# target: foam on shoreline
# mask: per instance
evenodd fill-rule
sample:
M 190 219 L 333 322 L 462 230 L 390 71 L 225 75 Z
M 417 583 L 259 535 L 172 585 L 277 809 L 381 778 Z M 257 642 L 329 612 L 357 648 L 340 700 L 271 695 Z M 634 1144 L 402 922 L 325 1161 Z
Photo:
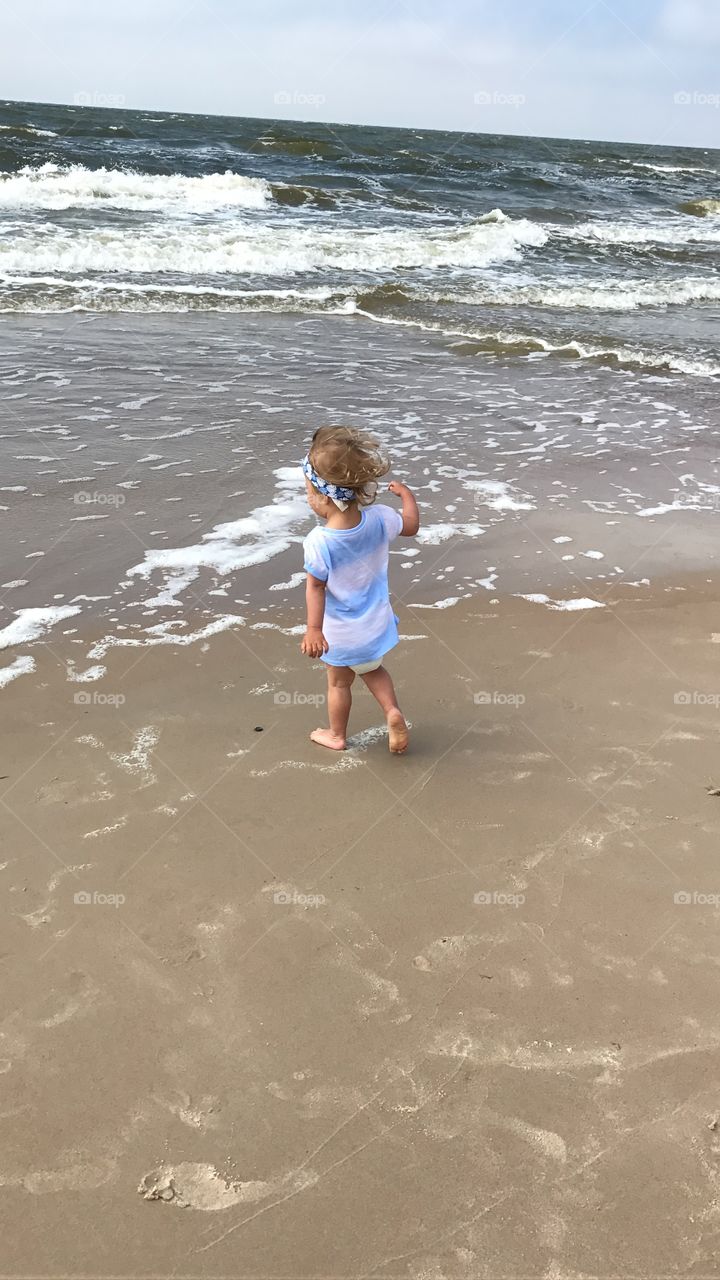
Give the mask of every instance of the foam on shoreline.
M 68 605 L 43 608 L 28 608 L 18 610 L 15 619 L 0 631 L 0 650 L 26 643 L 39 639 L 55 626 L 58 622 L 78 614 L 82 611 L 76 606 Z
M 28 674 L 36 671 L 36 661 L 30 656 L 18 656 L 10 665 L 0 669 L 0 688 L 4 688 L 13 680 L 24 674 Z

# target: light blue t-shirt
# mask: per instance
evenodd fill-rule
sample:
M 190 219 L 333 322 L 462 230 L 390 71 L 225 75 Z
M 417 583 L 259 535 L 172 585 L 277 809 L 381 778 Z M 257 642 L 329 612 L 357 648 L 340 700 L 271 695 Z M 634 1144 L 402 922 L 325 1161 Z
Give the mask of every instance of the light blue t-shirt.
M 355 665 L 380 659 L 398 643 L 397 621 L 389 601 L 388 574 L 389 543 L 402 531 L 403 519 L 399 512 L 384 504 L 361 509 L 360 523 L 352 529 L 314 528 L 304 540 L 304 569 L 327 584 L 323 632 L 330 648 L 322 660 L 333 666 Z

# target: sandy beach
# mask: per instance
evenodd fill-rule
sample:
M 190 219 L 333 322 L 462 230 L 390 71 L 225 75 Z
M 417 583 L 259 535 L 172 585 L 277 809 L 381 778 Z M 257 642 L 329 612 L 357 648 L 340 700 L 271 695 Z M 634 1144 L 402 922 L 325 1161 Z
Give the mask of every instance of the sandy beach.
M 38 669 L 3 690 L 3 1160 L 3 1273 L 22 1276 L 444 1277 L 716 1274 L 718 1122 L 716 1006 L 719 800 L 705 790 L 717 783 L 717 583 L 698 575 L 644 589 L 607 588 L 606 608 L 567 613 L 522 600 L 472 600 L 440 613 L 400 607 L 403 641 L 392 664 L 414 736 L 408 758 L 391 758 L 369 694 L 356 698 L 350 749 L 337 758 L 306 739 L 321 714 L 322 677 L 297 650 L 298 609 L 288 611 L 284 633 L 257 627 L 258 618 L 194 645 L 112 649 L 101 686 L 73 684 L 53 643 L 34 647 Z
M 568 16 L 587 61 L 570 58 L 601 121 L 583 138 L 540 137 L 543 98 L 527 102 L 512 41 L 486 39 L 492 6 L 479 9 L 476 48 L 508 73 L 481 80 L 468 42 L 471 84 L 452 61 L 452 93 L 438 92 L 448 41 L 392 6 L 375 23 L 397 108 L 382 124 L 328 124 L 275 117 L 314 95 L 314 78 L 264 83 L 255 117 L 196 114 L 186 100 L 205 57 L 215 83 L 226 65 L 235 103 L 246 82 L 225 28 L 218 64 L 202 40 L 223 6 L 147 6 L 128 15 L 153 92 L 124 110 L 134 60 L 114 52 L 122 76 L 104 89 L 109 53 L 124 47 L 91 15 L 102 50 L 71 74 L 48 34 L 30 56 L 6 60 L 63 77 L 65 104 L 0 101 L 0 1280 L 685 1280 L 719 1278 L 720 1032 L 717 1028 L 720 818 L 717 323 L 720 153 L 700 142 L 709 136 L 711 72 L 634 52 L 668 88 L 646 100 L 660 145 L 593 140 L 613 110 L 635 126 L 637 77 L 622 45 L 631 26 L 605 4 Z M 358 687 L 345 752 L 324 750 L 308 739 L 325 718 L 325 672 L 303 656 L 303 542 L 313 524 L 300 464 L 317 427 L 334 423 L 371 430 L 388 447 L 393 476 L 416 494 L 422 525 L 390 548 L 390 584 L 401 644 L 388 660 L 412 732 L 408 755 L 394 758 L 375 703 Z M 465 94 L 459 129 L 393 126 L 411 108 L 396 74 L 403 59 L 385 61 L 389 23 L 407 51 L 423 49 L 422 118 Z M 551 58 L 566 37 L 537 41 L 533 24 L 549 6 L 526 6 L 528 22 L 498 11 L 525 39 L 566 128 L 583 129 L 579 87 L 563 100 Z M 185 81 L 175 111 L 157 109 L 156 63 Z M 698 2 L 672 19 L 712 49 Z M 173 31 L 145 41 L 154 10 L 173 11 Z M 193 48 L 175 63 L 173 39 L 187 18 Z M 284 43 L 317 47 L 306 11 L 301 39 Z M 598 32 L 612 19 L 612 40 L 603 53 Z

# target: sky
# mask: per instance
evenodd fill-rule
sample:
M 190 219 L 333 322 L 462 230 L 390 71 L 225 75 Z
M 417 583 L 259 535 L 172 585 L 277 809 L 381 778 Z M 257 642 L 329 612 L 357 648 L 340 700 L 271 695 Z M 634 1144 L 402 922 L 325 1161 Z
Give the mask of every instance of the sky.
M 2 0 L 0 19 L 0 93 L 7 99 L 334 122 L 345 122 L 720 148 L 720 0 L 421 0 Z

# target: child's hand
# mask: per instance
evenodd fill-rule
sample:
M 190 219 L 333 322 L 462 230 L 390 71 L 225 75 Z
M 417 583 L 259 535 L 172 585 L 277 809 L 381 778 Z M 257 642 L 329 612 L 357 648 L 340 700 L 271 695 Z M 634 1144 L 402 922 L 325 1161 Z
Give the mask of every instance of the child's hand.
M 389 492 L 400 498 L 402 505 L 402 515 L 403 523 L 400 532 L 400 536 L 416 536 L 420 523 L 420 518 L 416 499 L 411 489 L 406 485 L 397 481 L 391 481 L 388 487 Z
M 321 629 L 317 628 L 307 628 L 300 646 L 302 653 L 312 658 L 318 658 L 328 651 L 329 646 Z

